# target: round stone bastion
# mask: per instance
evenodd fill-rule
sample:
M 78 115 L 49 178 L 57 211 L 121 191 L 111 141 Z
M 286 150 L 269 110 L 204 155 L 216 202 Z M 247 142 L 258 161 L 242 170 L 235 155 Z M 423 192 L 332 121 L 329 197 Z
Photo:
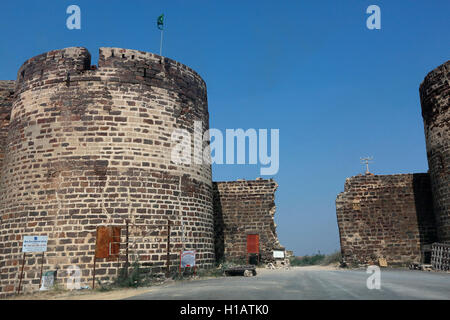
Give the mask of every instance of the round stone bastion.
M 443 64 L 432 71 L 426 76 L 420 87 L 420 95 L 425 132 L 427 155 L 433 195 L 433 207 L 436 218 L 438 241 L 450 243 L 450 107 L 450 60 Z
M 81 286 L 93 286 L 95 258 L 95 282 L 112 282 L 128 264 L 130 272 L 136 261 L 151 274 L 166 273 L 168 261 L 171 273 L 178 270 L 181 250 L 196 250 L 196 266 L 203 268 L 211 267 L 214 262 L 214 240 L 211 166 L 208 161 L 201 163 L 195 153 L 190 164 L 173 161 L 173 150 L 181 141 L 172 135 L 181 129 L 193 136 L 187 146 L 191 151 L 199 143 L 203 147 L 210 142 L 193 138 L 209 129 L 209 119 L 206 84 L 198 74 L 188 67 L 175 61 L 152 53 L 118 48 L 100 48 L 98 66 L 91 66 L 91 56 L 86 48 L 72 47 L 38 55 L 26 61 L 18 71 L 0 181 L 0 246 L 1 296 L 18 290 L 20 281 L 22 293 L 39 290 L 41 271 L 56 271 L 56 281 L 62 287 L 79 282 Z M 46 253 L 27 253 L 24 260 L 22 249 L 24 236 L 48 236 Z M 98 228 L 114 228 L 114 242 L 109 244 L 108 257 L 96 257 Z M 19 279 L 23 268 L 23 280 Z

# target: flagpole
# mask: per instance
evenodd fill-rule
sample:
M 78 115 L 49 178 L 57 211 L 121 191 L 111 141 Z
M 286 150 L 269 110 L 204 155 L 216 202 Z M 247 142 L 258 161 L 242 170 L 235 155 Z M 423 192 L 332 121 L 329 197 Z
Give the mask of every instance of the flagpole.
M 160 56 L 162 56 L 162 49 L 163 35 L 163 31 L 164 31 L 162 28 L 161 33 L 160 48 Z
M 163 41 L 164 23 L 164 14 L 162 14 L 158 17 L 157 22 L 157 26 L 160 31 L 161 31 L 160 46 L 160 56 L 162 56 L 162 47 Z

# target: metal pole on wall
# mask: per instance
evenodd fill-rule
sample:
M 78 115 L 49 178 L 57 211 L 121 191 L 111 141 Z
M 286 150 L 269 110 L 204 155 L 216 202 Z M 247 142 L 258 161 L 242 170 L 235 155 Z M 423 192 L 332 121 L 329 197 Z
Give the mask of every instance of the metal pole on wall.
M 167 249 L 167 253 L 166 270 L 166 277 L 168 278 L 170 275 L 170 240 L 171 226 L 171 222 L 168 218 L 168 232 Z
M 41 285 L 43 272 L 43 268 L 44 260 L 45 252 L 42 252 L 41 264 L 40 277 L 39 284 L 39 288 Z
M 24 269 L 25 261 L 26 254 L 24 251 L 23 256 L 22 269 L 20 275 L 19 283 L 18 292 L 16 293 L 20 294 L 22 281 Z
M 128 273 L 129 257 L 129 223 L 128 218 L 126 221 L 126 258 L 125 267 L 126 273 L 125 271 L 125 276 L 128 277 Z
M 96 255 L 94 255 L 94 261 L 93 276 L 93 282 L 92 289 L 95 289 L 95 281 L 96 265 Z
M 182 238 L 182 251 L 186 250 L 185 249 L 185 229 L 183 216 L 182 209 L 181 201 L 182 195 L 182 188 L 181 190 L 182 184 L 182 178 L 180 175 L 179 184 L 179 195 L 178 199 L 179 207 L 179 215 L 181 220 Z
M 120 243 L 119 246 L 119 251 L 117 257 L 117 271 L 118 273 L 117 275 L 119 278 L 120 274 Z

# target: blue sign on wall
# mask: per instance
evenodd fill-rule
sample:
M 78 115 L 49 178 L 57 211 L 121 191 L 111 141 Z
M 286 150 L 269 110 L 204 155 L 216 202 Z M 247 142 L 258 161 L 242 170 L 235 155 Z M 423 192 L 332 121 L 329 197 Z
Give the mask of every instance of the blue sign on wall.
M 189 267 L 194 267 L 195 265 L 195 258 L 196 252 L 194 251 L 183 251 L 181 254 L 181 266 L 182 268 Z

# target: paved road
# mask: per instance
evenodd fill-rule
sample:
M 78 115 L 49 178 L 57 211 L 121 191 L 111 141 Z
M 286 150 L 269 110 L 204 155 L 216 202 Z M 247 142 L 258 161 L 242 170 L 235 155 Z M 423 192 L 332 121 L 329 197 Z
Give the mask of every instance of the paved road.
M 272 299 L 277 300 L 292 299 L 296 300 L 303 299 L 400 299 L 450 299 L 450 273 L 440 273 L 404 270 L 381 269 L 381 288 L 370 290 L 366 286 L 367 278 L 371 275 L 362 270 L 333 270 L 297 267 L 290 270 L 262 270 L 256 277 L 233 277 L 203 280 L 179 282 L 149 289 L 149 292 L 129 298 L 135 300 L 179 299 L 212 300 L 220 299 L 227 300 L 259 300 Z

